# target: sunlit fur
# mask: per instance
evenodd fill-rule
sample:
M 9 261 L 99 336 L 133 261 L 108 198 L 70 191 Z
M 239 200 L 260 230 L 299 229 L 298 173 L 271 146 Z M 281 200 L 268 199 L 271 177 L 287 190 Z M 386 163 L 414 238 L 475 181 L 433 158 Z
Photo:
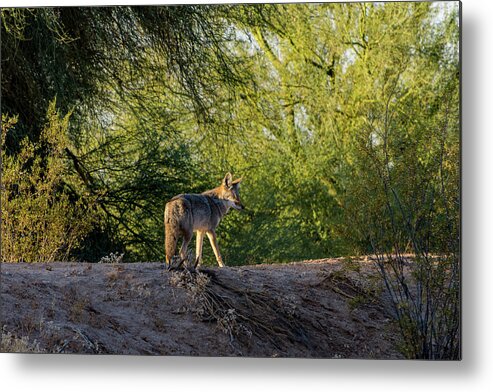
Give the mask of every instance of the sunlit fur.
M 168 268 L 179 268 L 186 258 L 188 246 L 195 231 L 197 238 L 196 256 L 194 269 L 200 264 L 202 253 L 202 246 L 204 234 L 208 236 L 217 261 L 221 268 L 224 264 L 217 243 L 215 229 L 231 207 L 237 210 L 243 209 L 239 193 L 241 178 L 233 181 L 231 173 L 227 173 L 220 186 L 199 194 L 181 194 L 174 197 L 166 204 L 164 217 L 165 229 L 165 239 L 166 261 Z M 175 265 L 171 265 L 174 255 L 175 257 L 177 242 L 182 237 L 183 243 L 179 253 L 179 262 Z

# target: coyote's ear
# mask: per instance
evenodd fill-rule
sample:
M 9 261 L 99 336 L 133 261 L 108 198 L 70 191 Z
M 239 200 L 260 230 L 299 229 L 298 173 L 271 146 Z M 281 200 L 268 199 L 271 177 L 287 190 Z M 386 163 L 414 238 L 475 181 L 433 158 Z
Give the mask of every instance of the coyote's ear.
M 241 178 L 234 180 L 232 183 L 232 185 L 236 185 L 238 184 L 239 186 L 240 182 L 241 184 L 242 178 Z
M 223 185 L 227 188 L 231 188 L 232 184 L 232 177 L 231 173 L 228 172 L 225 176 L 223 180 Z

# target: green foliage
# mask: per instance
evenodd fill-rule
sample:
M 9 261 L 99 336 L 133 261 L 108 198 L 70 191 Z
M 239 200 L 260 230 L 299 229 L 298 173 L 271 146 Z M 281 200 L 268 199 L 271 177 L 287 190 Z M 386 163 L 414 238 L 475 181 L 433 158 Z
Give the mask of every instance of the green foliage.
M 8 156 L 3 146 L 7 134 L 15 129 L 17 118 L 2 115 L 2 185 L 1 202 L 2 206 L 1 247 L 2 261 L 11 262 L 36 262 L 63 261 L 68 259 L 71 251 L 91 229 L 91 218 L 87 207 L 82 200 L 71 198 L 70 184 L 66 182 L 67 163 L 63 152 L 68 143 L 67 130 L 70 114 L 61 117 L 53 101 L 49 107 L 45 124 L 38 143 L 31 142 L 26 138 L 21 141 L 18 155 Z
M 89 197 L 95 200 L 93 211 L 94 227 L 74 255 L 81 259 L 95 261 L 114 250 L 125 252 L 129 261 L 141 257 L 157 259 L 162 255 L 163 231 L 161 221 L 165 200 L 184 190 L 200 190 L 206 176 L 190 158 L 189 145 L 177 131 L 175 123 L 196 128 L 196 123 L 207 118 L 215 85 L 223 82 L 233 87 L 238 81 L 236 62 L 228 61 L 224 46 L 226 24 L 218 7 L 76 7 L 37 9 L 2 9 L 2 112 L 18 114 L 18 125 L 6 136 L 4 148 L 9 156 L 19 154 L 25 136 L 35 143 L 41 138 L 43 120 L 50 100 L 56 95 L 62 112 L 74 111 L 67 132 L 72 145 L 64 151 L 69 161 L 68 170 L 80 180 L 72 189 L 74 200 Z M 46 151 L 36 150 L 43 159 Z
M 399 4 L 377 5 L 278 5 L 273 14 L 268 6 L 269 23 L 260 17 L 240 21 L 236 56 L 244 57 L 244 63 L 253 77 L 248 86 L 241 87 L 232 103 L 227 91 L 217 96 L 215 106 L 228 108 L 219 112 L 212 126 L 227 133 L 223 136 L 206 135 L 196 147 L 202 156 L 217 156 L 218 171 L 231 168 L 246 178 L 242 192 L 246 207 L 252 206 L 247 217 L 231 219 L 220 234 L 231 250 L 232 263 L 257 262 L 265 260 L 294 260 L 305 257 L 319 257 L 368 252 L 372 250 L 372 237 L 375 232 L 384 249 L 392 249 L 395 240 L 408 244 L 407 227 L 410 215 L 419 229 L 427 227 L 428 251 L 443 251 L 443 222 L 457 222 L 457 204 L 447 207 L 454 214 L 445 219 L 437 193 L 438 187 L 444 187 L 450 200 L 458 195 L 458 177 L 450 172 L 442 186 L 439 178 L 445 167 L 458 173 L 458 59 L 456 55 L 457 27 L 453 16 L 441 23 L 435 22 L 440 10 L 427 3 L 404 5 Z M 402 228 L 401 232 L 392 231 L 387 200 L 389 193 L 412 203 L 394 226 Z M 390 208 L 399 208 L 393 195 Z M 430 209 L 436 222 L 429 224 Z M 387 28 L 392 34 L 382 34 Z
M 126 252 L 126 260 L 163 259 L 162 209 L 167 199 L 180 192 L 199 192 L 213 186 L 229 169 L 245 177 L 242 194 L 248 212 L 229 216 L 220 227 L 219 240 L 230 265 L 367 253 L 377 246 L 386 250 L 394 249 L 396 241 L 409 251 L 409 229 L 426 239 L 426 251 L 450 251 L 455 244 L 439 234 L 458 228 L 458 92 L 457 25 L 452 11 L 425 3 L 404 4 L 358 4 L 156 7 L 132 7 L 2 10 L 3 54 L 2 94 L 5 111 L 19 114 L 19 123 L 4 141 L 8 155 L 18 154 L 26 134 L 35 143 L 41 136 L 40 120 L 54 94 L 64 111 L 75 109 L 68 127 L 71 146 L 66 149 L 70 173 L 80 178 L 72 190 L 79 200 L 88 195 L 97 201 L 94 210 L 95 227 L 77 252 L 77 257 L 96 260 L 112 251 Z M 118 30 L 114 20 L 127 27 Z
M 243 194 L 250 213 L 228 219 L 220 236 L 229 246 L 234 263 L 282 260 L 366 252 L 371 248 L 371 237 L 383 232 L 390 235 L 383 248 L 393 247 L 394 236 L 403 241 L 409 224 L 428 231 L 428 248 L 442 251 L 445 242 L 421 224 L 432 211 L 436 235 L 457 221 L 458 149 L 458 100 L 456 47 L 457 30 L 452 17 L 437 22 L 439 10 L 423 2 L 404 5 L 345 4 L 212 7 L 135 7 L 2 10 L 3 52 L 13 54 L 4 63 L 2 90 L 6 110 L 23 113 L 15 132 L 10 132 L 5 143 L 8 153 L 17 153 L 24 135 L 35 141 L 40 138 L 39 113 L 54 94 L 62 93 L 63 108 L 78 103 L 70 134 L 73 145 L 67 153 L 84 186 L 73 190 L 80 196 L 87 192 L 96 198 L 106 220 L 100 222 L 98 231 L 108 233 L 108 243 L 126 248 L 127 254 L 160 257 L 159 212 L 167 198 L 178 192 L 203 190 L 230 169 L 246 177 Z M 22 87 L 20 80 L 28 86 L 26 95 L 17 98 L 11 86 Z M 120 20 L 128 28 L 115 30 L 112 20 Z M 25 67 L 28 52 L 37 54 L 36 60 Z M 391 231 L 391 217 L 403 233 Z M 440 202 L 434 197 L 441 188 L 445 193 Z M 21 107 L 27 107 L 32 114 L 28 120 Z M 405 205 L 405 212 L 387 214 Z M 69 21 L 80 20 L 77 30 Z M 84 73 L 66 72 L 67 67 Z M 66 67 L 53 67 L 53 61 Z

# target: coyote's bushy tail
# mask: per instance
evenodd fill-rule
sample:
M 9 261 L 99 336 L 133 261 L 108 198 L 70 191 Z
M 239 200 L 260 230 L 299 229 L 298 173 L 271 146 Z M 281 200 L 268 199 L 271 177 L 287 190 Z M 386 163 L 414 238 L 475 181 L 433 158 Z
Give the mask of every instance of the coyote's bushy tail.
M 176 252 L 176 247 L 178 239 L 178 238 L 175 233 L 173 228 L 169 225 L 165 223 L 165 247 L 166 259 L 166 263 L 169 267 L 171 265 L 172 259 Z
M 178 239 L 183 236 L 184 226 L 186 226 L 184 223 L 190 218 L 185 201 L 177 197 L 176 197 L 166 204 L 164 216 L 165 232 L 165 244 L 166 262 L 169 267 L 170 265 L 174 256 L 175 256 Z
M 171 208 L 169 204 L 167 204 L 165 210 L 164 216 L 165 234 L 165 243 L 166 263 L 169 267 L 176 250 L 176 248 L 178 237 L 176 231 L 176 222 L 174 222 L 173 215 L 170 210 Z

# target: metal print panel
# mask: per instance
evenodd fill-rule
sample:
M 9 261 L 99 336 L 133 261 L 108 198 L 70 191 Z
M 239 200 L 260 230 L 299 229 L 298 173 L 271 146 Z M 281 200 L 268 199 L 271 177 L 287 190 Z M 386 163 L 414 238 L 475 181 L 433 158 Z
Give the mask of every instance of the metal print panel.
M 390 2 L 28 8 L 1 8 L 1 165 L 1 276 L 2 352 L 35 353 L 457 360 L 461 358 L 460 311 L 460 2 Z

